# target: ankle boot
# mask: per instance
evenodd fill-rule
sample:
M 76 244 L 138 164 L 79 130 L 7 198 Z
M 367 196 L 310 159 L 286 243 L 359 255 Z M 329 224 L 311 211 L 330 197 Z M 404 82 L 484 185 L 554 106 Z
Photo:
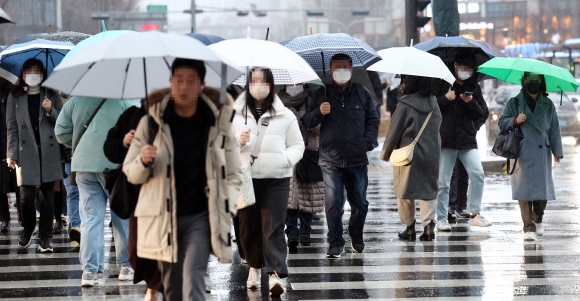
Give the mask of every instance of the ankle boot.
M 407 240 L 413 241 L 416 240 L 415 221 L 414 221 L 412 225 L 408 226 L 404 232 L 398 234 L 398 237 L 402 239 Z
M 424 227 L 424 231 L 420 238 L 421 241 L 431 241 L 435 239 L 434 228 L 435 230 L 436 225 L 435 221 L 431 221 L 428 225 Z
M 297 229 L 290 229 L 288 232 L 287 236 L 288 238 L 288 246 L 291 251 L 296 251 L 299 243 L 299 230 Z
M 61 234 L 63 230 L 63 226 L 62 221 L 61 219 L 57 219 L 54 226 L 53 230 L 53 234 Z

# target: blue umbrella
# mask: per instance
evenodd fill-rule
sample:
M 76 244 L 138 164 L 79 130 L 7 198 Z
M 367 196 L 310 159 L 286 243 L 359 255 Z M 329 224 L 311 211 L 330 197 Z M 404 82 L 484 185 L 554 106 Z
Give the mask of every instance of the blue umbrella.
M 282 45 L 292 50 L 304 58 L 316 72 L 322 72 L 325 77 L 330 68 L 330 61 L 333 55 L 340 53 L 348 54 L 353 59 L 353 69 L 365 69 L 382 59 L 374 49 L 364 42 L 349 35 L 344 33 L 338 33 L 336 34 L 318 34 L 307 36 L 298 37 L 287 41 L 281 42 Z
M 224 39 L 218 36 L 213 35 L 209 34 L 192 33 L 188 33 L 187 36 L 194 38 L 205 44 L 207 46 L 223 41 Z
M 414 45 L 415 48 L 425 51 L 438 56 L 446 63 L 448 64 L 455 61 L 455 56 L 460 50 L 471 49 L 477 58 L 477 64 L 480 65 L 492 58 L 497 57 L 506 57 L 498 48 L 493 45 L 483 41 L 470 39 L 460 36 L 453 36 L 451 37 L 435 37 L 434 39 Z
M 51 74 L 54 68 L 61 62 L 64 57 L 74 46 L 74 44 L 67 42 L 59 42 L 39 39 L 25 43 L 12 45 L 0 52 L 0 76 L 8 80 L 13 84 L 16 84 L 21 71 L 22 66 L 27 59 L 36 58 L 42 61 L 47 71 L 47 76 Z

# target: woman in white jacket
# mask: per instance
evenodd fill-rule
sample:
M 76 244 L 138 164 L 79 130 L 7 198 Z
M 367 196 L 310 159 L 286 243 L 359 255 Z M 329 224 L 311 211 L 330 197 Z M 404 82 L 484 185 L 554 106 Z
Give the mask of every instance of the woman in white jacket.
M 287 253 L 284 229 L 286 216 L 286 211 L 292 167 L 302 158 L 305 147 L 296 117 L 283 104 L 276 94 L 273 75 L 270 69 L 253 68 L 249 75 L 246 89 L 235 102 L 234 107 L 236 114 L 232 122 L 240 145 L 242 164 L 251 164 L 252 179 L 256 201 L 254 205 L 238 210 L 241 244 L 250 269 L 247 285 L 248 289 L 254 290 L 260 288 L 261 269 L 265 267 L 269 280 L 270 294 L 277 297 L 285 291 L 280 279 L 288 276 L 286 261 Z M 259 151 L 257 156 L 252 156 L 255 146 Z M 261 143 L 257 137 L 264 134 Z

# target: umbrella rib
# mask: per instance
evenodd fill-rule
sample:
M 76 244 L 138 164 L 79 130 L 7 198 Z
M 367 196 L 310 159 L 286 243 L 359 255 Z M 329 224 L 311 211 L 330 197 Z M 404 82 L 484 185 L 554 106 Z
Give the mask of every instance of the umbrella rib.
M 133 59 L 130 58 L 127 64 L 125 71 L 126 74 L 124 78 L 122 94 L 120 95 L 124 96 L 125 89 L 126 85 L 127 76 L 127 72 L 131 63 L 131 60 Z
M 72 94 L 72 93 L 76 87 L 80 82 L 83 78 L 85 76 L 81 76 L 75 84 L 68 94 Z M 94 65 L 96 63 L 92 63 L 88 68 L 86 73 L 85 71 L 85 74 L 89 72 Z

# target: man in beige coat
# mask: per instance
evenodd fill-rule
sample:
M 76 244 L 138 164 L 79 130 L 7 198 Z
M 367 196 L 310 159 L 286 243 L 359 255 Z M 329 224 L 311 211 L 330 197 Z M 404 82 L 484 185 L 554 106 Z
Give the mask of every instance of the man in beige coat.
M 202 93 L 206 71 L 204 63 L 200 61 L 176 59 L 172 65 L 171 91 L 162 102 L 154 105 L 149 111 L 152 121 L 145 116 L 138 126 L 123 167 L 129 182 L 142 185 L 135 213 L 137 220 L 137 253 L 139 257 L 157 260 L 162 276 L 166 299 L 170 301 L 193 300 L 205 300 L 205 277 L 210 250 L 215 254 L 220 262 L 231 262 L 232 258 L 230 236 L 231 218 L 236 212 L 236 202 L 242 182 L 238 144 L 231 128 L 231 122 L 234 112 L 232 108 L 225 106 L 219 111 L 209 98 Z M 151 144 L 149 138 L 150 133 L 155 137 Z

